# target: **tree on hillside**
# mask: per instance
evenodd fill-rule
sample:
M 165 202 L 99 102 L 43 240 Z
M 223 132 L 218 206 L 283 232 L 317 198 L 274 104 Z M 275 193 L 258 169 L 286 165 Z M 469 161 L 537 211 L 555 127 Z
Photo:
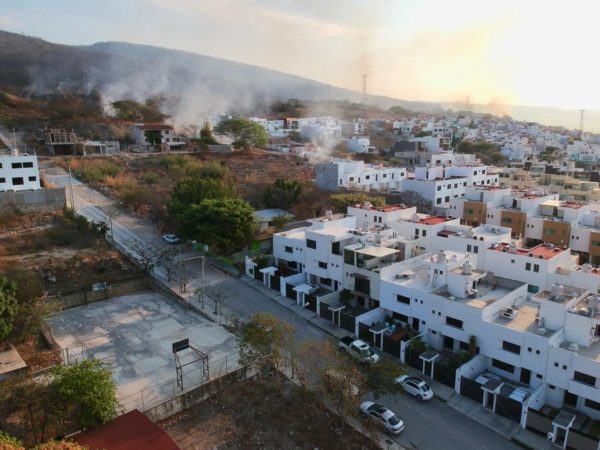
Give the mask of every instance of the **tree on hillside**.
M 205 122 L 200 131 L 200 140 L 203 144 L 210 145 L 218 144 L 212 133 L 212 131 L 209 122 Z
M 229 119 L 221 122 L 214 130 L 218 133 L 229 135 L 234 141 L 232 145 L 235 148 L 246 150 L 253 146 L 260 147 L 264 147 L 268 142 L 268 136 L 265 130 L 260 124 L 243 119 Z
M 53 377 L 52 385 L 61 401 L 65 403 L 65 408 L 77 421 L 82 428 L 92 428 L 107 422 L 116 416 L 119 404 L 116 397 L 116 388 L 111 373 L 102 362 L 94 359 L 85 361 L 69 367 L 61 366 L 55 366 L 50 373 Z
M 178 216 L 179 229 L 182 236 L 199 241 L 210 246 L 214 246 L 221 252 L 229 252 L 241 249 L 251 241 L 255 230 L 255 215 L 254 210 L 245 200 L 226 198 L 224 199 L 206 199 L 198 204 L 194 204 Z
M 402 385 L 396 382 L 397 378 L 406 373 L 405 368 L 398 362 L 387 359 L 384 358 L 376 364 L 364 366 L 363 371 L 367 385 L 376 398 L 385 395 L 394 395 L 399 393 L 403 390 Z
M 293 328 L 290 324 L 268 313 L 258 313 L 251 318 L 241 329 L 240 338 L 238 342 L 240 363 L 242 365 L 258 364 L 264 368 L 279 370 L 283 369 L 286 355 L 291 349 Z
M 149 144 L 156 145 L 157 145 L 161 144 L 162 138 L 161 132 L 158 130 L 144 130 L 144 135 Z
M 396 115 L 404 115 L 408 113 L 408 112 L 404 107 L 400 106 L 393 106 L 388 109 L 389 114 L 390 113 Z
M 277 179 L 273 185 L 266 187 L 263 196 L 265 206 L 272 208 L 281 208 L 285 210 L 298 203 L 299 198 L 303 191 L 303 186 L 298 180 L 291 180 Z
M 225 199 L 237 197 L 237 192 L 234 185 L 228 177 L 224 178 L 201 178 L 196 177 L 192 178 L 185 178 L 177 182 L 174 188 L 168 208 L 171 213 L 176 216 L 188 210 L 191 205 L 198 204 L 207 199 Z
M 386 204 L 384 196 L 370 196 L 363 192 L 355 192 L 353 193 L 334 194 L 329 197 L 329 202 L 333 211 L 341 213 L 346 213 L 348 206 L 352 206 L 358 204 L 362 204 L 365 202 L 369 202 L 376 207 L 382 207 Z
M 0 276 L 0 342 L 4 340 L 12 331 L 13 325 L 18 309 L 18 305 L 16 297 L 16 284 L 12 281 Z

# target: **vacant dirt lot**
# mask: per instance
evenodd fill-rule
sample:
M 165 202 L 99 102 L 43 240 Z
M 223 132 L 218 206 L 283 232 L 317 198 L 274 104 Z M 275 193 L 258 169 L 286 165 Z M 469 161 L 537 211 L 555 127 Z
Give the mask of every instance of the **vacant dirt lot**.
M 99 235 L 82 223 L 72 220 L 61 211 L 51 213 L 39 214 L 20 214 L 16 212 L 9 212 L 3 215 L 0 227 L 0 275 L 4 275 L 16 281 L 19 289 L 26 289 L 31 297 L 39 296 L 44 290 L 51 295 L 59 293 L 65 294 L 91 288 L 93 282 L 117 280 L 136 271 L 134 266 L 122 258 L 120 254 L 109 247 L 108 243 Z
M 275 380 L 247 381 L 228 388 L 216 396 L 184 412 L 165 420 L 161 424 L 183 450 L 202 449 L 305 449 L 351 449 L 374 448 L 364 437 L 347 426 L 342 433 L 338 435 L 339 420 L 327 411 L 323 411 L 315 402 L 308 400 L 299 387 L 284 381 L 278 388 Z

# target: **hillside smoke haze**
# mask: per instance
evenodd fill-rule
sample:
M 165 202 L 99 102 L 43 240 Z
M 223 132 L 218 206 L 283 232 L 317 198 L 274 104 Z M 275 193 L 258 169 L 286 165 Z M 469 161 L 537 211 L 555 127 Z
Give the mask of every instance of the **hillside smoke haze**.
M 170 116 L 175 125 L 200 124 L 215 113 L 253 114 L 266 113 L 272 101 L 296 98 L 308 101 L 339 100 L 361 102 L 362 74 L 367 73 L 367 93 L 377 73 L 369 73 L 363 69 L 371 67 L 370 56 L 373 36 L 363 33 L 363 27 L 356 31 L 356 46 L 354 55 L 349 55 L 350 64 L 357 72 L 347 74 L 356 80 L 354 91 L 268 69 L 188 52 L 144 45 L 114 42 L 97 43 L 89 46 L 69 46 L 50 43 L 39 39 L 0 30 L 0 66 L 4 68 L 0 73 L 0 85 L 11 86 L 27 90 L 33 95 L 55 95 L 63 93 L 99 93 L 106 113 L 112 114 L 111 103 L 117 100 L 133 100 L 143 103 L 149 100 L 159 103 L 162 110 Z M 470 105 L 475 112 L 509 115 L 515 119 L 577 128 L 580 111 L 552 108 L 502 105 L 502 99 L 483 105 Z M 440 112 L 444 109 L 464 110 L 464 102 L 429 102 L 407 101 L 376 95 L 368 95 L 368 104 L 384 108 L 398 105 L 416 112 Z M 586 110 L 586 131 L 600 131 L 600 111 Z

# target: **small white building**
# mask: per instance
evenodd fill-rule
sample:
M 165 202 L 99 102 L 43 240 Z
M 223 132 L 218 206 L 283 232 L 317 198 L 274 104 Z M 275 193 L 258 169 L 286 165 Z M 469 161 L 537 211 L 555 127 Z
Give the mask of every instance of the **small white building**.
M 182 149 L 184 146 L 184 140 L 175 133 L 173 127 L 167 124 L 157 124 L 135 123 L 130 129 L 131 135 L 136 145 L 146 148 L 153 146 L 159 146 L 164 150 L 173 150 Z M 149 141 L 149 136 L 155 136 L 155 138 Z
M 15 153 L 11 155 L 0 155 L 0 192 L 13 191 L 17 191 L 36 190 L 41 189 L 38 165 L 37 157 L 32 155 L 19 155 Z

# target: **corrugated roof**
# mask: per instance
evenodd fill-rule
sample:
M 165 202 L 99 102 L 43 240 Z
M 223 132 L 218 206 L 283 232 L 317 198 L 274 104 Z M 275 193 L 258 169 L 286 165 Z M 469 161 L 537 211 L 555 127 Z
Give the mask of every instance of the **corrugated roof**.
M 162 428 L 153 422 L 138 410 L 134 410 L 116 418 L 102 426 L 92 430 L 84 432 L 73 437 L 73 440 L 82 445 L 86 446 L 91 450 L 136 450 L 140 449 L 149 450 L 180 450 L 180 448 Z

